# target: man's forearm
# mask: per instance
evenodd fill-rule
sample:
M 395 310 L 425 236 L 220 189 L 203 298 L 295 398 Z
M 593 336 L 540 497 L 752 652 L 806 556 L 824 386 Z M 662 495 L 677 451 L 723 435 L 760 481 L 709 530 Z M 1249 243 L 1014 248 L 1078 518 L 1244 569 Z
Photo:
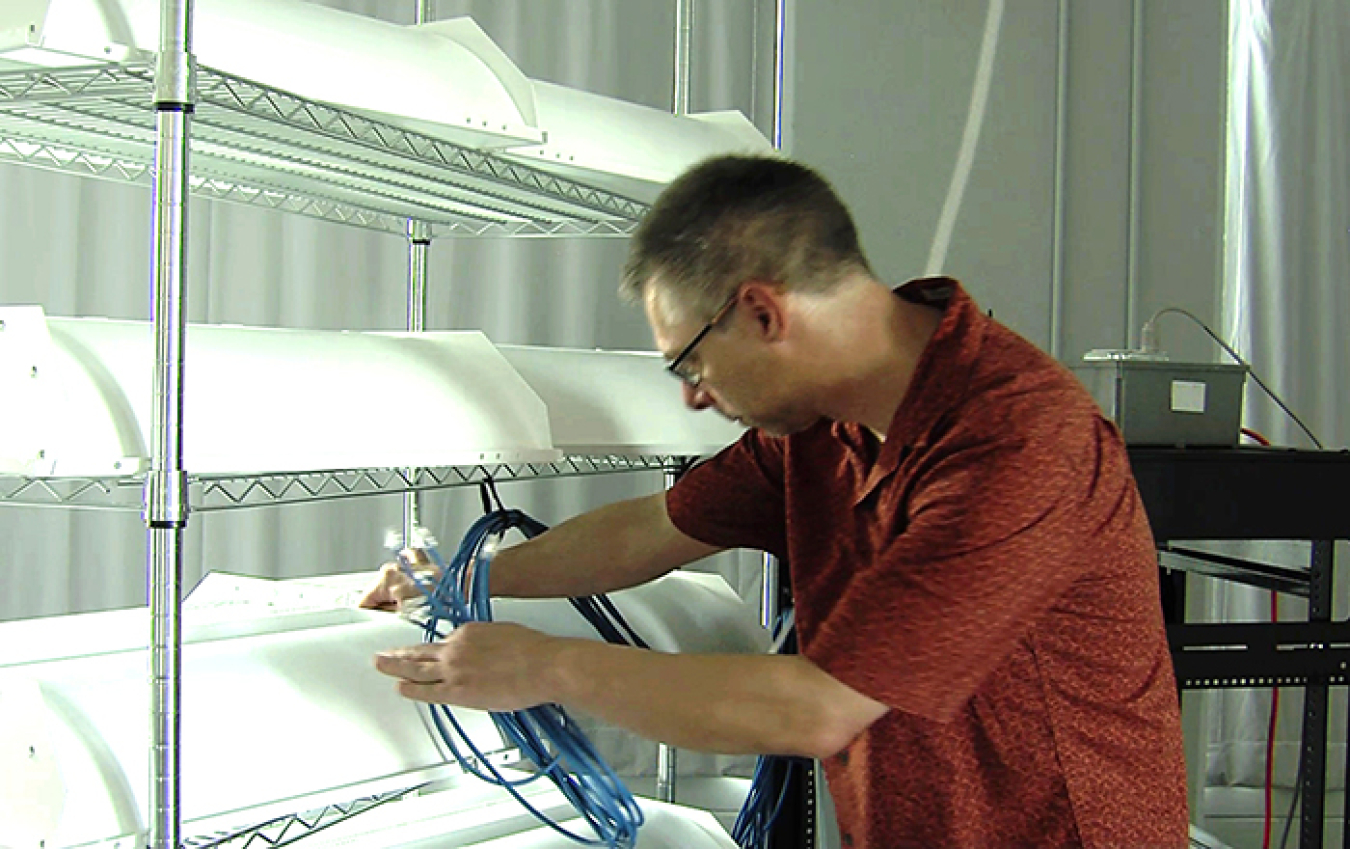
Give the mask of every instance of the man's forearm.
M 775 754 L 823 757 L 833 754 L 886 709 L 848 690 L 802 656 L 665 654 L 580 640 L 556 640 L 549 654 L 549 699 L 655 740 L 690 749 L 727 754 Z
M 557 597 L 590 595 L 630 587 L 654 579 L 679 566 L 716 552 L 715 548 L 690 539 L 672 526 L 666 513 L 664 493 L 615 503 L 565 521 L 534 539 L 500 551 L 494 559 L 491 577 L 491 593 L 505 597 Z

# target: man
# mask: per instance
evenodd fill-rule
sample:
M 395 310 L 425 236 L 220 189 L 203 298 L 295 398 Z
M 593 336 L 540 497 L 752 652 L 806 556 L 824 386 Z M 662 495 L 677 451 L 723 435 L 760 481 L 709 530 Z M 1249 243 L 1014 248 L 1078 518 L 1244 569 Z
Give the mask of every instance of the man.
M 462 627 L 441 644 L 382 655 L 376 662 L 409 698 L 499 710 L 553 701 L 677 746 L 728 753 L 779 753 L 820 758 L 835 799 L 843 841 L 851 847 L 1186 846 L 1184 767 L 1176 692 L 1161 614 L 1152 539 L 1119 434 L 1065 368 L 982 313 L 953 279 L 918 280 L 893 292 L 873 279 L 846 209 L 818 174 L 775 158 L 725 157 L 700 164 L 668 187 L 635 234 L 622 292 L 640 302 L 690 408 L 715 410 L 751 427 L 740 441 L 691 471 L 668 493 L 610 505 L 498 554 L 491 589 L 501 596 L 583 595 L 630 586 L 727 547 L 751 547 L 775 553 L 789 562 L 801 656 L 672 656 L 542 635 L 508 623 Z M 386 606 L 408 591 L 391 571 L 365 603 Z

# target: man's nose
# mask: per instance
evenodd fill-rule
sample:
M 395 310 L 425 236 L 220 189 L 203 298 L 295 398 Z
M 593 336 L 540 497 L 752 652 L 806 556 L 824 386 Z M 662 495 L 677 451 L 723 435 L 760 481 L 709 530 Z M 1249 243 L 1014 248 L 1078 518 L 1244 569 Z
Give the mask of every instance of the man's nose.
M 691 409 L 697 411 L 703 410 L 712 407 L 713 403 L 707 392 L 700 388 L 685 383 L 682 386 L 684 403 Z

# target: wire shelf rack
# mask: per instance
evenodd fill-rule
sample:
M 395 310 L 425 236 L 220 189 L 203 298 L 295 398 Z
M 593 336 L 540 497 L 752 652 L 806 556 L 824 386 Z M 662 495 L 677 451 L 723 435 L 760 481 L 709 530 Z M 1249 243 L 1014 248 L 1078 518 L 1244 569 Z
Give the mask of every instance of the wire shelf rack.
M 555 462 L 498 463 L 470 466 L 346 470 L 243 476 L 189 476 L 189 503 L 194 512 L 215 512 L 243 508 L 443 489 L 490 481 L 501 482 L 650 471 L 658 472 L 677 467 L 685 458 L 670 456 L 571 456 Z M 140 511 L 143 506 L 144 476 L 117 478 L 40 478 L 0 475 L 0 502 L 14 505 L 70 507 L 118 511 Z
M 647 208 L 643 203 L 497 154 L 415 131 L 200 66 L 196 69 L 190 190 L 198 196 L 269 208 L 381 231 L 404 234 L 411 219 L 427 223 L 433 236 L 623 236 L 630 233 Z M 0 72 L 0 161 L 149 186 L 152 180 L 156 132 L 153 102 L 154 68 L 147 62 L 84 67 Z

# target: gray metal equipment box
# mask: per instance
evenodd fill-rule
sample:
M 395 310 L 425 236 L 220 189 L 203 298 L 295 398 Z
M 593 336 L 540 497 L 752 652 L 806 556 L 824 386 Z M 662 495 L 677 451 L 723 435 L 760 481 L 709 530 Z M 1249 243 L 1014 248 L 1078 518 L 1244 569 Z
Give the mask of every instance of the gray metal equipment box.
M 1099 360 L 1087 360 L 1073 369 L 1106 413 L 1120 427 L 1127 445 L 1195 446 L 1236 446 L 1240 439 L 1243 390 L 1247 369 L 1241 365 L 1180 363 L 1146 359 L 1111 358 Z

